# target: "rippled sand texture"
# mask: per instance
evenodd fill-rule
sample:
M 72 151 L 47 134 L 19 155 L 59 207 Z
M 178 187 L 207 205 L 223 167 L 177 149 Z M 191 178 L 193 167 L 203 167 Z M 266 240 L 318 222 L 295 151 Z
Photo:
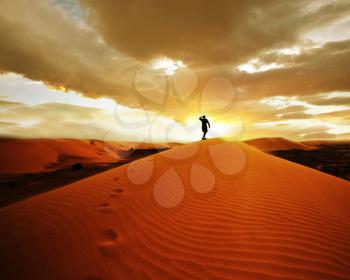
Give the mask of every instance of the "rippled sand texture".
M 0 274 L 0 279 L 82 279 L 87 280 L 116 279 L 301 279 L 350 279 L 350 182 L 265 154 L 245 144 L 209 140 L 175 148 L 102 173 L 54 191 L 15 204 L 0 211 L 0 251 L 2 267 Z

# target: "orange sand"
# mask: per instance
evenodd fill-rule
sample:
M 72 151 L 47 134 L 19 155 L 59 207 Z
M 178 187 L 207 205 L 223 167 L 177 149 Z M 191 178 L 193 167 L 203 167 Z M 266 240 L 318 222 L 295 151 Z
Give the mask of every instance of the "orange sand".
M 0 152 L 2 164 L 0 168 L 0 173 L 24 173 L 41 172 L 48 169 L 55 169 L 54 165 L 60 168 L 65 167 L 77 162 L 88 163 L 92 162 L 96 163 L 101 162 L 112 162 L 119 158 L 117 151 L 121 150 L 116 147 L 114 152 L 111 148 L 107 153 L 101 141 L 97 141 L 62 139 L 5 139 L 0 142 Z
M 208 140 L 198 144 L 186 145 L 133 162 L 72 184 L 62 188 L 21 202 L 0 210 L 0 279 L 79 279 L 90 280 L 113 279 L 330 279 L 350 279 L 350 183 L 320 172 L 261 152 L 245 144 L 237 143 L 222 143 L 218 140 Z
M 254 147 L 261 151 L 268 152 L 280 150 L 288 150 L 295 149 L 306 150 L 310 150 L 317 149 L 311 145 L 304 144 L 296 142 L 283 138 L 257 138 L 259 139 L 246 140 L 245 143 Z
M 121 159 L 120 152 L 125 151 L 131 148 L 145 149 L 154 148 L 153 144 L 136 143 L 126 142 L 114 143 L 95 140 L 52 139 L 2 139 L 0 142 L 0 156 L 2 164 L 0 166 L 0 174 L 15 174 L 39 172 L 68 167 L 77 162 L 86 163 L 107 163 L 119 161 Z M 156 148 L 162 148 L 167 147 L 164 145 L 157 145 Z

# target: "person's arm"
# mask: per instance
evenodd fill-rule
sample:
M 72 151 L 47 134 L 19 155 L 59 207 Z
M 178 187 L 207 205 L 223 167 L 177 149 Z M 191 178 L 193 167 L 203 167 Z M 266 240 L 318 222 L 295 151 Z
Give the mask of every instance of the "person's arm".
M 208 120 L 207 121 L 209 127 L 210 129 L 210 124 Z

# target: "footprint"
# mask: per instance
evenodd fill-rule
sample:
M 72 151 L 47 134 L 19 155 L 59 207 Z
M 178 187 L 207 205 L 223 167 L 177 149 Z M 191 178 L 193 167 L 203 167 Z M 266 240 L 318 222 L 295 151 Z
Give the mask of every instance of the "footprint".
M 123 193 L 124 191 L 124 190 L 120 188 L 117 188 L 113 190 L 114 192 L 119 193 Z
M 104 203 L 101 203 L 99 207 L 98 207 L 100 211 L 100 212 L 104 213 L 108 213 L 113 211 L 113 208 L 110 203 L 106 202 L 102 202 Z
M 119 248 L 118 244 L 112 241 L 109 241 L 99 244 L 98 248 L 101 254 L 105 256 L 105 257 L 114 258 L 118 258 L 122 257 L 120 255 Z
M 114 181 L 118 181 L 120 177 L 118 176 L 113 179 Z
M 117 232 L 113 229 L 112 228 L 108 228 L 103 231 L 103 237 L 105 241 L 102 242 L 98 244 L 98 248 L 101 254 L 107 257 L 116 258 L 120 257 L 120 251 L 119 253 L 120 246 L 119 242 L 116 242 L 119 236 Z
M 113 189 L 110 193 L 110 196 L 113 197 L 117 197 L 125 192 L 124 191 L 124 190 L 120 188 L 115 188 L 117 189 Z
M 103 233 L 104 236 L 106 240 L 111 241 L 113 241 L 117 239 L 118 238 L 118 234 L 115 230 L 108 228 L 109 229 L 105 229 Z

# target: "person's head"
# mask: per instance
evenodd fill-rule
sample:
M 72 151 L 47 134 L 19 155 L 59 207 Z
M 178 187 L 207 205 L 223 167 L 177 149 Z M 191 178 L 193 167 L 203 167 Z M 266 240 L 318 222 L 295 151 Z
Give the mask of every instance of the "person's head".
M 204 114 L 203 116 L 204 120 L 206 117 Z

